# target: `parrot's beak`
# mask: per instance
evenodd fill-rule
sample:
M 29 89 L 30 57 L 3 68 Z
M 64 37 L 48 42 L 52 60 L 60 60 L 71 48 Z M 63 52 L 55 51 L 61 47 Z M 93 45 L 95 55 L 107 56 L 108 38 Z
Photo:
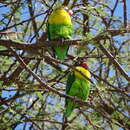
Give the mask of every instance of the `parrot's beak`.
M 73 11 L 72 10 L 68 10 L 68 13 L 71 17 L 73 15 Z
M 64 8 L 68 13 L 71 17 L 73 15 L 73 11 L 70 9 L 69 11 L 68 7 L 64 7 Z

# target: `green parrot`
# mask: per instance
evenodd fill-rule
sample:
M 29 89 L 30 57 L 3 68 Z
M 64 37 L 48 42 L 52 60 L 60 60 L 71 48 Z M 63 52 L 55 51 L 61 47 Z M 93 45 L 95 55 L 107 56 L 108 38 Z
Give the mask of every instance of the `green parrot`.
M 85 77 L 75 70 L 74 70 L 69 74 L 66 87 L 66 93 L 67 95 L 76 97 L 84 101 L 87 100 L 89 94 L 90 86 L 90 81 L 85 78 Z M 81 105 L 77 103 L 70 99 L 66 98 L 65 109 L 66 107 L 65 116 L 65 117 L 69 117 L 70 116 L 72 112 L 75 107 L 79 107 Z M 88 69 L 88 67 L 87 63 L 84 62 L 82 63 L 78 66 L 75 68 L 82 73 L 88 78 L 90 79 L 91 77 L 91 75 Z
M 61 6 L 63 7 L 60 7 L 54 10 L 50 15 L 48 19 L 48 38 L 51 42 L 51 40 L 56 40 L 54 41 L 61 40 L 59 41 L 63 42 L 63 40 L 70 39 L 72 38 L 72 24 L 70 15 L 74 14 L 73 13 L 72 10 L 68 10 L 68 9 L 69 8 Z M 65 45 L 63 46 L 54 46 L 52 47 L 54 54 L 55 57 L 60 60 L 64 60 L 67 55 L 68 49 L 69 49 L 69 45 Z

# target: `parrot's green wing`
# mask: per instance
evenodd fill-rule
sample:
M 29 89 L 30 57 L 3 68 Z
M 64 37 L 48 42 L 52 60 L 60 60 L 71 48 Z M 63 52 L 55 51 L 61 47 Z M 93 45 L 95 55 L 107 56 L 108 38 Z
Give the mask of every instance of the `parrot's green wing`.
M 80 92 L 81 91 L 80 93 L 82 94 L 78 97 L 81 99 L 85 101 L 85 99 L 86 101 L 89 95 L 90 87 L 90 81 L 85 81 L 87 80 L 82 79 L 81 84 Z
M 62 42 L 63 41 L 66 39 L 71 39 L 72 33 L 72 25 L 58 24 L 60 25 L 56 24 L 48 24 L 48 36 L 49 40 L 53 40 L 57 41 L 58 40 Z M 52 48 L 55 55 L 60 60 L 64 60 L 67 55 L 68 49 L 69 49 L 69 45 L 60 46 L 56 45 L 57 46 L 53 46 Z
M 67 81 L 66 90 L 66 94 L 68 94 L 72 85 L 73 81 L 74 83 L 75 77 L 75 76 L 73 72 L 71 72 L 68 77 Z
M 69 117 L 73 110 L 74 106 L 74 102 L 70 99 L 67 99 L 66 97 L 65 102 L 66 112 L 65 113 L 65 117 Z M 72 85 L 75 80 L 75 76 L 73 72 L 71 72 L 68 77 L 67 81 L 66 90 L 66 94 L 69 95 L 70 95 L 69 92 L 71 89 Z
M 49 40 L 56 40 L 60 38 L 71 39 L 72 37 L 72 25 L 62 24 L 49 24 L 47 25 Z

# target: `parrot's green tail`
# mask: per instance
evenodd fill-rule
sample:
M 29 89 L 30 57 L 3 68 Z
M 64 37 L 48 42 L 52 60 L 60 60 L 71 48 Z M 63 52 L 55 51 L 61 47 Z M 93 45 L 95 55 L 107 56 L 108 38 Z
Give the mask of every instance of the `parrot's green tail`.
M 71 114 L 73 110 L 74 109 L 68 109 L 65 114 L 65 117 L 69 117 Z
M 74 108 L 74 103 L 71 99 L 70 102 L 69 100 L 66 106 L 65 117 L 69 117 L 71 114 Z
M 66 45 L 64 46 L 56 46 L 52 47 L 52 48 L 54 52 L 55 56 L 57 56 L 58 59 L 63 61 L 65 58 L 66 58 L 69 47 L 70 46 Z

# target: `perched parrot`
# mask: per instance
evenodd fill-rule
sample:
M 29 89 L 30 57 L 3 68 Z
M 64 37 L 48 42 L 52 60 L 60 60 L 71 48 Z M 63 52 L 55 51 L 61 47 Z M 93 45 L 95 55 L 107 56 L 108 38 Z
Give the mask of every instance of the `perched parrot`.
M 72 26 L 71 17 L 69 17 L 73 14 L 72 10 L 68 10 L 68 9 L 69 8 L 61 6 L 63 7 L 60 7 L 54 10 L 50 15 L 48 19 L 48 39 L 51 40 L 56 40 L 54 41 L 60 40 L 62 42 L 67 39 L 71 39 L 72 33 Z M 63 46 L 56 46 L 52 47 L 54 54 L 55 57 L 60 60 L 64 60 L 67 55 L 68 49 L 69 49 L 69 45 L 65 45 Z
M 75 70 L 69 74 L 66 87 L 66 93 L 67 95 L 76 97 L 84 101 L 87 100 L 89 94 L 90 86 L 90 81 L 85 78 L 86 75 L 86 77 L 90 79 L 91 75 L 88 69 L 88 67 L 87 63 L 84 62 L 82 63 L 78 66 L 75 68 L 79 71 L 85 75 L 84 76 Z M 69 117 L 70 116 L 72 112 L 75 107 L 80 107 L 80 104 L 77 103 L 70 99 L 66 98 L 65 109 L 66 107 L 65 116 L 65 117 Z

